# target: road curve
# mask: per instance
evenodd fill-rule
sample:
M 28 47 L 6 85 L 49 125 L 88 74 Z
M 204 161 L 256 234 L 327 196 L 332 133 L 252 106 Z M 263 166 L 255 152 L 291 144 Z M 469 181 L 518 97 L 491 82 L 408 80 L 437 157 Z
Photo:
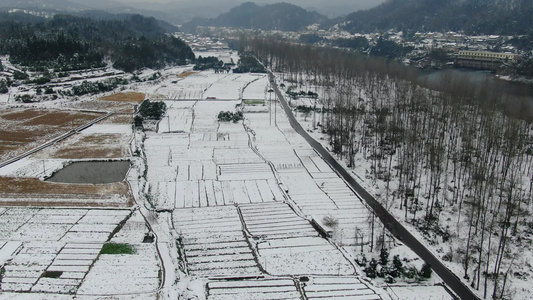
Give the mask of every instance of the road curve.
M 290 108 L 276 84 L 272 84 L 291 125 L 322 157 L 346 182 L 357 195 L 367 203 L 385 226 L 395 237 L 406 245 L 427 263 L 431 265 L 432 268 L 449 287 L 462 299 L 480 299 L 452 272 L 422 244 L 402 225 L 376 200 L 363 188 L 352 177 L 321 144 L 311 137 L 301 126 L 294 116 Z M 269 72 L 271 83 L 275 82 L 273 74 Z

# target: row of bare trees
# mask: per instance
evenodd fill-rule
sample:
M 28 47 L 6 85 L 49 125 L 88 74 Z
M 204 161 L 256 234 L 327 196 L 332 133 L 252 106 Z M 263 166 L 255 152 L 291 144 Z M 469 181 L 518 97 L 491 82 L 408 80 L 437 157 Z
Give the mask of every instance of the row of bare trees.
M 503 90 L 494 86 L 476 87 L 463 78 L 443 77 L 437 89 L 428 89 L 424 83 L 417 81 L 416 71 L 398 63 L 366 57 L 340 50 L 299 45 L 268 38 L 245 41 L 246 49 L 253 52 L 266 65 L 293 85 L 312 86 L 322 91 L 322 127 L 329 135 L 333 151 L 350 166 L 354 166 L 356 160 L 363 158 L 371 163 L 366 175 L 385 189 L 380 201 L 388 208 L 399 208 L 407 221 L 415 225 L 434 243 L 444 242 L 450 251 L 443 256 L 447 260 L 462 263 L 465 278 L 469 278 L 472 286 L 494 299 L 504 299 L 510 290 L 506 288 L 511 271 L 521 265 L 519 249 L 527 243 L 533 229 L 531 218 L 533 182 L 533 130 L 523 107 L 511 101 Z

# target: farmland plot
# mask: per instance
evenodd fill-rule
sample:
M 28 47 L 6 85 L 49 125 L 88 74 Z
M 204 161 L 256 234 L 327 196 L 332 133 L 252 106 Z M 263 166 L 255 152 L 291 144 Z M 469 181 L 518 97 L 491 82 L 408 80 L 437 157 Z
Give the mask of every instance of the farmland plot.
M 195 73 L 191 75 L 181 79 L 175 79 L 170 82 L 166 82 L 160 87 L 155 90 L 153 94 L 161 94 L 164 98 L 174 100 L 195 100 L 202 99 L 205 90 L 218 79 L 213 76 L 209 76 L 201 72 L 199 73 Z M 176 83 L 172 83 L 172 81 L 176 81 Z
M 77 101 L 64 104 L 63 107 L 68 108 L 79 110 L 99 111 L 106 112 L 111 112 L 133 114 L 134 112 L 134 104 L 130 102 L 107 101 L 95 100 L 91 99 L 89 100 Z
M 213 207 L 175 210 L 173 214 L 174 225 L 176 229 L 182 236 L 182 241 L 185 252 L 189 274 L 200 277 L 225 276 L 235 276 L 240 275 L 247 276 L 260 275 L 261 273 L 242 230 L 242 226 L 237 209 L 233 205 L 224 207 Z
M 159 286 L 159 275 L 160 265 L 156 255 L 155 245 L 152 243 L 139 243 L 130 245 L 134 248 L 134 253 L 130 254 L 101 254 L 96 261 L 80 286 L 77 294 L 82 295 L 86 294 L 91 295 L 97 294 L 102 295 L 123 295 L 145 293 L 153 293 Z
M 325 216 L 331 216 L 339 223 L 334 230 L 334 240 L 341 245 L 353 245 L 369 244 L 371 222 L 369 211 L 348 187 L 316 153 L 292 128 L 288 122 L 286 116 L 279 114 L 277 118 L 277 127 L 280 131 L 273 131 L 264 119 L 269 118 L 268 113 L 245 114 L 250 123 L 250 127 L 256 134 L 255 143 L 261 155 L 271 161 L 279 174 L 280 179 L 289 196 L 302 211 L 306 215 L 313 217 L 320 224 Z
M 255 134 L 253 140 L 255 145 L 263 157 L 272 163 L 273 167 L 279 172 L 302 172 L 304 169 L 301 162 L 295 154 L 293 148 L 289 146 L 289 142 L 282 132 L 277 129 L 274 125 L 274 121 L 272 118 L 272 125 L 269 125 L 270 119 L 268 112 L 260 113 L 257 112 L 244 115 L 250 122 L 250 127 Z
M 264 203 L 266 204 L 243 205 L 239 206 L 246 228 L 255 242 L 255 246 L 258 252 L 258 259 L 262 266 L 271 275 L 324 274 L 354 274 L 355 270 L 348 260 L 343 256 L 341 252 L 326 240 L 321 237 L 308 221 L 295 214 L 287 204 L 281 203 Z
M 44 159 L 48 158 L 55 159 L 67 159 L 71 160 L 76 159 L 96 159 L 125 158 L 131 156 L 129 141 L 133 138 L 132 134 L 131 125 L 127 125 L 122 128 L 118 125 L 115 125 L 115 131 L 121 131 L 114 133 L 96 133 L 99 131 L 109 131 L 107 126 L 102 126 L 92 125 L 96 127 L 90 131 L 94 133 L 84 132 L 72 135 L 61 143 L 42 150 L 31 156 L 34 159 Z
M 247 74 L 240 74 L 232 73 L 224 74 L 220 73 L 215 75 L 219 79 L 209 87 L 204 94 L 204 97 L 208 99 L 212 98 L 229 100 L 242 99 L 242 95 L 243 91 L 247 84 L 255 80 L 264 75 Z
M 158 128 L 158 133 L 170 133 L 168 132 L 190 133 L 193 120 L 193 111 L 190 107 L 182 107 L 176 102 L 168 101 L 163 102 L 167 105 L 167 111 L 166 115 L 160 122 Z
M 186 99 L 181 92 L 194 88 L 201 88 L 202 99 L 212 97 L 217 99 L 190 101 L 171 101 L 169 107 L 169 116 L 177 115 L 162 122 L 158 132 L 148 132 L 144 142 L 148 168 L 146 192 L 156 208 L 172 212 L 171 225 L 179 235 L 178 242 L 187 272 L 193 279 L 207 280 L 207 299 L 302 299 L 298 279 L 272 278 L 268 274 L 279 276 L 308 275 L 325 276 L 330 275 L 353 276 L 357 271 L 341 249 L 319 235 L 308 220 L 301 217 L 282 201 L 296 202 L 296 209 L 308 214 L 326 215 L 329 211 L 338 212 L 341 208 L 332 198 L 338 188 L 327 181 L 327 187 L 321 188 L 319 180 L 335 178 L 330 169 L 309 151 L 309 145 L 298 136 L 283 119 L 281 108 L 275 116 L 268 105 L 251 106 L 245 103 L 245 120 L 237 123 L 217 121 L 219 111 L 234 112 L 239 101 L 219 100 L 246 97 L 262 101 L 266 96 L 267 77 L 247 74 L 214 74 L 210 72 L 199 72 L 158 90 L 164 92 L 180 91 L 176 98 Z M 224 281 L 223 278 L 266 276 L 266 279 Z M 171 129 L 180 127 L 189 117 L 191 121 L 183 132 Z M 186 111 L 190 106 L 190 113 L 179 114 Z
M 246 299 L 282 300 L 283 299 L 302 299 L 302 296 L 296 287 L 295 282 L 291 279 L 275 278 L 277 279 L 244 280 L 246 281 L 212 281 L 207 284 L 207 300 L 223 300 Z
M 0 113 L 0 159 L 7 159 L 23 153 L 38 145 L 68 132 L 100 116 L 98 113 L 80 112 L 49 110 L 15 109 L 8 109 Z
M 129 91 L 131 92 L 122 92 L 111 95 L 106 96 L 99 98 L 99 100 L 106 101 L 127 102 L 133 103 L 137 104 L 143 101 L 146 97 L 144 93 L 133 92 Z
M 0 265 L 4 265 L 5 273 L 1 280 L 1 291 L 8 292 L 17 292 L 75 294 L 98 257 L 102 246 L 131 214 L 130 210 L 61 209 L 27 208 L 10 208 L 2 210 L 0 217 L 1 234 L 0 239 Z M 100 281 L 104 276 L 99 273 L 98 277 Z M 146 229 L 141 229 L 143 235 Z M 139 255 L 147 256 L 145 252 Z M 93 290 L 92 294 L 98 294 Z
M 64 159 L 45 159 L 47 160 L 31 159 L 27 157 L 12 163 L 4 167 L 0 168 L 0 176 L 9 177 L 18 177 L 39 178 L 43 178 L 51 176 L 55 172 L 60 169 L 63 168 L 66 162 Z
M 191 133 L 166 133 L 160 129 L 158 134 L 149 133 L 145 142 L 145 150 L 148 162 L 148 173 L 149 193 L 156 207 L 165 209 L 180 208 L 203 207 L 222 205 L 231 205 L 237 203 L 253 203 L 269 201 L 278 201 L 284 199 L 270 166 L 249 147 L 249 137 L 242 124 L 218 122 L 216 117 L 218 112 L 234 108 L 237 102 L 231 101 L 202 101 L 193 103 Z M 184 102 L 170 102 L 169 111 L 182 110 Z
M 267 92 L 269 88 L 269 81 L 267 75 L 261 74 L 254 74 L 257 78 L 253 81 L 248 84 L 244 89 L 242 98 L 245 102 L 250 100 L 253 101 L 264 102 L 269 97 L 269 93 Z
M 0 192 L 0 205 L 9 206 L 58 206 L 81 207 L 127 207 L 131 206 L 132 198 L 129 188 L 126 182 L 113 183 L 107 184 L 73 184 L 46 182 L 36 178 L 4 177 L 0 177 L 0 184 L 4 187 Z
M 364 300 L 376 300 L 383 299 L 381 295 L 377 294 L 368 284 L 364 282 L 358 277 L 351 276 L 321 277 L 311 277 L 310 280 L 302 285 L 307 299 L 331 299 Z M 389 299 L 386 295 L 384 299 Z

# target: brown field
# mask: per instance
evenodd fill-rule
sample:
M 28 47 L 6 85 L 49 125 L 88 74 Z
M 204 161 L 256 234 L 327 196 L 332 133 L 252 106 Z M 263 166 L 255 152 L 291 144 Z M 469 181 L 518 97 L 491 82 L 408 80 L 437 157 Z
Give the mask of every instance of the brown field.
M 123 113 L 129 113 L 134 114 L 134 104 L 127 102 L 108 101 L 92 100 L 87 101 L 81 101 L 69 103 L 68 107 L 75 109 L 107 111 Z
M 27 126 L 39 126 L 43 125 L 62 126 L 71 126 L 74 128 L 87 123 L 92 120 L 99 116 L 93 113 L 77 113 L 58 111 L 52 111 L 45 114 L 31 119 L 23 123 L 22 125 Z
M 46 114 L 46 111 L 34 110 L 25 110 L 21 111 L 18 111 L 10 113 L 5 114 L 1 116 L 3 119 L 15 121 L 21 119 L 30 119 Z
M 0 177 L 0 185 L 2 188 L 0 191 L 0 205 L 5 206 L 98 206 L 109 206 L 128 207 L 133 204 L 133 199 L 128 184 L 124 182 L 108 184 L 71 184 L 47 182 L 34 178 L 24 178 Z M 119 195 L 122 201 L 105 204 L 97 200 L 109 198 L 112 195 Z M 68 201 L 62 201 L 61 198 L 72 198 L 81 200 L 76 202 Z M 57 199 L 52 202 L 45 199 Z
M 99 98 L 99 100 L 107 101 L 126 102 L 134 103 L 138 103 L 142 102 L 145 98 L 146 95 L 144 93 L 134 92 L 122 92 L 111 95 Z
M 178 78 L 185 78 L 191 75 L 197 73 L 195 72 L 190 71 L 188 72 L 184 72 L 178 75 Z
M 133 115 L 129 114 L 116 114 L 112 116 L 103 120 L 97 124 L 121 124 L 119 125 L 126 124 L 131 125 L 133 122 Z
M 0 159 L 7 159 L 23 153 L 38 145 L 78 127 L 102 115 L 98 113 L 58 111 L 50 110 L 34 110 L 14 109 L 0 113 Z

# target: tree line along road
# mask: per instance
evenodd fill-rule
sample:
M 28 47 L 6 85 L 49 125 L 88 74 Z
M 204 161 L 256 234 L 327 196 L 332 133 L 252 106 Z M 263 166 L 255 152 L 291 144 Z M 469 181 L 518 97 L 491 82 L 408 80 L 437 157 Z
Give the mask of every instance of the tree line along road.
M 352 177 L 335 159 L 324 147 L 307 133 L 298 122 L 293 114 L 291 109 L 276 84 L 274 75 L 269 70 L 269 76 L 271 85 L 274 89 L 287 116 L 291 125 L 297 133 L 301 135 L 319 154 L 345 181 L 353 191 L 371 207 L 373 211 L 393 236 L 405 244 L 427 263 L 431 265 L 432 268 L 449 287 L 462 299 L 480 299 L 452 272 L 402 225 L 376 200 L 363 188 Z

